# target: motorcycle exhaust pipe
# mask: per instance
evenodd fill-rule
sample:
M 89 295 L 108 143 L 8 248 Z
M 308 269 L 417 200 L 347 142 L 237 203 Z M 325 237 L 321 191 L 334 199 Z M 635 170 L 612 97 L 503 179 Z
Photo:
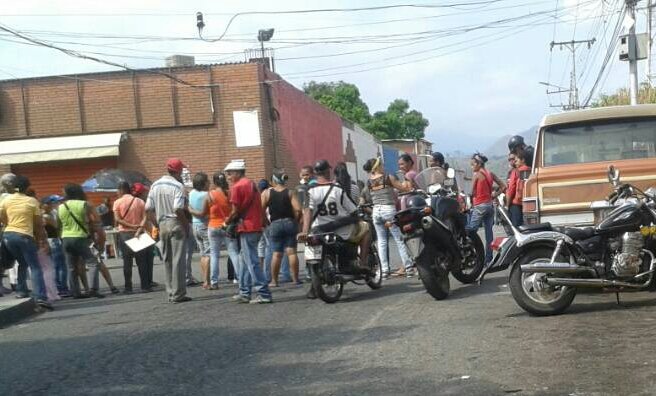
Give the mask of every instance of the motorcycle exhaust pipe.
M 545 282 L 551 286 L 587 287 L 592 288 L 619 287 L 637 289 L 645 288 L 643 284 L 637 284 L 613 280 L 601 279 L 582 279 L 560 278 L 547 278 Z
M 522 272 L 527 273 L 544 273 L 567 274 L 589 274 L 593 276 L 596 274 L 593 268 L 576 265 L 564 262 L 556 262 L 552 263 L 548 262 L 539 262 L 537 263 L 521 265 Z

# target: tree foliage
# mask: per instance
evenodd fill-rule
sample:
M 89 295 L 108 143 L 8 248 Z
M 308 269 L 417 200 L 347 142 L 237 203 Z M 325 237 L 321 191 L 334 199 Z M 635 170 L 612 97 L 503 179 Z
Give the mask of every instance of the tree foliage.
M 304 85 L 304 92 L 318 102 L 341 115 L 344 119 L 363 125 L 369 122 L 371 118 L 370 112 L 368 107 L 361 98 L 359 90 L 355 85 L 341 81 L 335 82 L 320 83 L 312 81 Z
M 630 93 L 628 88 L 619 88 L 614 94 L 600 94 L 598 101 L 593 102 L 592 107 L 600 107 L 624 105 L 630 105 Z M 638 103 L 644 104 L 649 103 L 656 103 L 656 89 L 652 88 L 647 82 L 640 83 L 638 94 Z
M 376 112 L 372 116 L 366 103 L 361 99 L 359 89 L 354 85 L 343 81 L 335 82 L 324 82 L 320 83 L 312 81 L 303 86 L 306 94 L 337 113 L 349 121 L 357 123 L 380 139 L 395 139 L 404 138 L 419 139 L 425 137 L 425 131 L 429 124 L 428 120 L 424 118 L 421 112 L 411 109 L 407 100 L 399 99 L 392 101 L 386 110 Z

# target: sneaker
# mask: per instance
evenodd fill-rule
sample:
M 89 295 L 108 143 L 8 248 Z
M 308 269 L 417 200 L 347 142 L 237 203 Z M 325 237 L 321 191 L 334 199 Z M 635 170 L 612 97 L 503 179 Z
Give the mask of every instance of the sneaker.
M 192 298 L 187 296 L 184 296 L 179 298 L 171 300 L 171 303 L 175 304 L 182 303 L 190 301 L 192 301 Z
M 411 278 L 415 276 L 416 274 L 416 270 L 413 268 L 407 268 L 405 272 L 405 277 L 407 278 Z
M 160 285 L 156 282 L 151 282 L 150 285 L 151 288 L 155 288 L 156 287 Z
M 201 283 L 197 281 L 198 280 L 192 278 L 191 280 L 187 281 L 186 286 L 193 287 L 193 286 L 197 286 Z
M 113 288 L 110 288 L 111 293 L 114 294 L 119 294 L 120 292 L 121 291 L 117 288 L 115 287 L 111 287 Z M 131 288 L 130 289 L 131 291 Z
M 250 300 L 249 304 L 269 304 L 273 302 L 271 298 L 269 297 L 264 297 L 260 295 L 259 295 L 254 299 Z
M 233 279 L 232 282 L 233 284 L 237 284 L 240 282 L 236 279 Z
M 123 292 L 125 294 L 131 294 L 133 293 L 133 289 L 131 288 L 125 288 Z
M 209 288 L 209 290 L 218 290 L 219 288 L 218 284 L 212 284 Z
M 29 298 L 29 294 L 20 292 L 17 292 L 17 294 L 15 296 L 16 299 L 20 299 Z
M 237 294 L 232 297 L 232 300 L 238 303 L 248 303 L 250 302 L 250 298 L 246 296 L 244 296 L 240 294 Z

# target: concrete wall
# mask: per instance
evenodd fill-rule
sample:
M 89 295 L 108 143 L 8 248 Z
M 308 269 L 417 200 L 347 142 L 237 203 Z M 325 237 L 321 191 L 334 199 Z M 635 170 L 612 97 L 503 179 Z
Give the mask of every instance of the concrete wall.
M 362 168 L 364 164 L 368 159 L 378 157 L 383 155 L 382 145 L 380 141 L 358 125 L 344 120 L 342 127 L 342 136 L 344 151 L 344 160 L 347 164 L 352 179 L 366 181 L 367 175 Z

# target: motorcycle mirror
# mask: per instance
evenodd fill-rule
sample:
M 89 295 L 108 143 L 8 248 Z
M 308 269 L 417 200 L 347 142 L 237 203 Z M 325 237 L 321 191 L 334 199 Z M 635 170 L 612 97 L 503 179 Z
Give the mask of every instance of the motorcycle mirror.
M 608 169 L 608 177 L 610 182 L 615 186 L 619 185 L 620 177 L 620 173 L 619 169 L 615 168 L 614 165 L 610 165 Z
M 449 168 L 447 171 L 446 175 L 448 176 L 446 177 L 451 179 L 455 177 L 455 170 L 453 168 Z

